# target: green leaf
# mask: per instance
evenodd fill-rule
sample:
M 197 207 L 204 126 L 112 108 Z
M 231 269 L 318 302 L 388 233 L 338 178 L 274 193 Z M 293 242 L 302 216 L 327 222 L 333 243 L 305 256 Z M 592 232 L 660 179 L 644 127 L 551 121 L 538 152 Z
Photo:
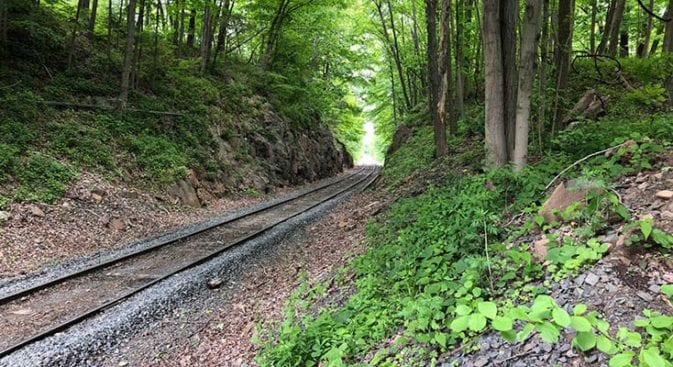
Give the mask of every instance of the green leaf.
M 590 323 L 585 317 L 577 316 L 572 316 L 571 319 L 571 327 L 577 331 L 580 332 L 588 332 L 592 330 L 591 324 Z
M 455 311 L 457 315 L 462 316 L 469 315 L 472 311 L 473 310 L 469 307 L 463 304 L 461 304 L 457 306 Z
M 437 333 L 435 336 L 435 340 L 442 348 L 446 348 L 447 339 L 447 335 L 443 333 Z
M 488 318 L 492 320 L 497 316 L 497 307 L 495 303 L 491 302 L 480 302 L 477 306 L 478 311 L 483 315 Z
M 492 322 L 492 327 L 497 331 L 503 332 L 504 331 L 508 331 L 513 329 L 513 321 L 511 318 L 502 316 L 504 317 L 496 317 Z
M 652 326 L 653 326 L 660 329 L 664 328 L 665 329 L 670 329 L 673 324 L 673 317 L 667 316 L 656 316 L 651 318 L 651 322 Z
M 501 331 L 500 334 L 502 335 L 503 339 L 511 343 L 512 342 L 516 341 L 516 334 L 514 330 L 509 330 L 505 331 Z
M 618 204 L 614 206 L 614 208 L 615 212 L 623 219 L 628 221 L 631 217 L 631 215 L 629 211 L 625 206 L 621 204 Z
M 531 323 L 527 323 L 522 330 L 518 332 L 516 338 L 518 341 L 522 341 L 526 339 L 532 332 L 535 328 L 535 324 Z
M 639 221 L 640 227 L 640 229 L 645 239 L 646 240 L 647 240 L 652 232 L 653 222 L 653 217 L 651 216 L 647 216 Z
M 650 320 L 645 318 L 638 318 L 634 320 L 634 325 L 637 327 L 644 328 L 650 325 Z
M 640 357 L 641 360 L 651 367 L 664 367 L 670 365 L 666 361 L 660 354 L 659 349 L 655 347 L 651 347 L 646 349 L 641 350 Z
M 602 352 L 609 355 L 613 354 L 617 352 L 617 349 L 615 343 L 604 335 L 599 335 L 596 342 L 596 347 Z
M 573 344 L 577 347 L 582 351 L 586 352 L 586 351 L 590 350 L 596 346 L 597 339 L 593 332 L 578 332 L 573 340 Z
M 568 327 L 571 323 L 571 319 L 569 314 L 563 308 L 557 307 L 559 308 L 555 308 L 552 312 L 552 315 L 554 322 L 560 326 L 564 327 Z
M 625 352 L 616 355 L 611 358 L 609 362 L 609 367 L 628 367 L 633 365 L 631 363 L 634 356 L 634 352 Z
M 548 343 L 556 343 L 560 336 L 559 330 L 550 322 L 544 322 L 536 326 L 536 330 L 540 333 L 542 340 Z
M 587 308 L 588 307 L 584 304 L 578 304 L 574 306 L 573 310 L 573 314 L 577 316 L 580 316 L 586 312 Z
M 470 329 L 471 330 L 476 332 L 481 331 L 485 328 L 487 323 L 486 319 L 483 315 L 479 313 L 475 313 L 467 317 L 469 317 L 468 325 Z
M 455 332 L 458 333 L 465 331 L 468 327 L 470 318 L 469 316 L 460 316 L 452 321 L 450 325 L 450 329 Z
M 625 332 L 621 333 L 621 329 L 619 334 L 623 335 L 619 336 L 622 340 L 624 344 L 630 347 L 637 348 L 641 347 L 642 343 L 642 337 L 639 333 L 635 332 L 631 332 L 624 328 Z
M 673 296 L 673 284 L 666 284 L 661 286 L 661 292 L 666 295 L 670 297 Z

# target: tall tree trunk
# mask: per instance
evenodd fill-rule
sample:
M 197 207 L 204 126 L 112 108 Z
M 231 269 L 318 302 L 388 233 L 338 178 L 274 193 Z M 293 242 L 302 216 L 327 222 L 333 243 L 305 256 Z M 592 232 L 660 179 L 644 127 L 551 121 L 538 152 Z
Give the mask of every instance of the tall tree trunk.
M 664 35 L 664 40 L 662 46 L 662 53 L 673 53 L 673 20 L 669 20 L 671 21 L 666 22 L 665 26 Z M 666 12 L 664 18 L 667 19 L 673 19 L 673 0 L 669 0 Z
M 108 61 L 111 61 L 112 43 L 112 33 L 113 23 L 112 4 L 112 0 L 108 0 L 108 14 L 107 12 L 108 18 L 108 26 L 107 39 L 108 37 L 107 53 Z
M 235 1 L 225 0 L 222 5 L 222 15 L 220 21 L 217 40 L 212 65 L 213 69 L 216 66 L 219 53 L 225 48 L 225 43 L 227 39 L 227 34 L 229 25 L 229 21 L 234 7 L 235 5 Z
M 121 93 L 120 94 L 121 110 L 125 109 L 128 97 L 130 82 L 130 76 L 132 67 L 132 63 L 134 51 L 135 23 L 135 16 L 136 0 L 129 0 L 128 4 L 127 21 L 127 29 L 125 51 L 124 60 L 122 68 Z
M 593 55 L 596 51 L 596 27 L 597 5 L 597 0 L 591 0 L 591 9 L 590 32 L 590 51 Z
M 442 121 L 441 126 L 448 126 L 449 130 L 453 136 L 457 131 L 455 112 L 455 104 L 453 98 L 452 82 L 453 82 L 452 74 L 451 51 L 451 32 L 450 28 L 451 20 L 450 14 L 451 6 L 450 0 L 442 0 L 440 37 L 440 61 L 439 65 L 440 81 L 440 85 L 438 103 L 438 111 L 439 117 Z
M 572 50 L 574 11 L 574 0 L 559 0 L 558 28 L 555 49 L 556 88 L 555 104 L 554 109 L 554 122 L 555 130 L 559 129 L 562 122 L 562 115 L 560 103 L 560 93 L 566 89 L 570 65 L 570 57 Z
M 68 56 L 67 67 L 68 71 L 71 67 L 74 55 L 76 39 L 77 34 L 79 26 L 81 11 L 83 7 L 83 0 L 79 0 L 76 12 L 76 14 L 71 35 L 69 45 Z
M 609 7 L 606 16 L 605 23 L 602 30 L 601 42 L 599 44 L 596 53 L 602 55 L 606 52 L 610 37 L 611 33 L 611 28 L 615 11 L 616 5 L 618 0 L 610 0 Z
M 457 0 L 456 3 L 455 21 L 456 27 L 455 55 L 456 65 L 456 111 L 461 119 L 465 117 L 464 104 L 464 86 L 463 63 L 463 19 L 462 15 L 463 9 L 463 0 Z
M 624 31 L 620 33 L 620 57 L 628 57 L 629 55 L 629 42 L 628 31 Z
M 534 67 L 536 59 L 537 41 L 540 28 L 540 18 L 542 5 L 541 0 L 526 0 L 526 6 L 524 18 L 524 22 L 521 37 L 521 50 L 517 99 L 516 122 L 516 131 L 513 160 L 515 169 L 520 171 L 526 165 L 528 153 L 529 120 L 531 113 L 531 98 L 534 75 Z
M 669 75 L 664 82 L 664 86 L 668 92 L 669 98 L 669 104 L 673 104 L 673 72 L 670 71 L 673 70 L 673 20 L 669 20 L 671 21 L 666 22 L 664 33 L 664 40 L 662 46 L 662 53 L 667 56 Z M 669 0 L 665 16 L 666 19 L 673 19 L 673 0 Z
M 481 22 L 481 18 L 479 4 L 479 0 L 474 0 L 475 8 L 475 12 L 477 24 L 477 34 L 476 57 L 474 58 L 473 87 L 474 90 L 480 90 L 480 83 L 482 79 L 481 71 L 481 67 L 483 64 L 483 48 L 484 46 L 483 29 Z
M 398 121 L 397 115 L 398 111 L 397 104 L 397 99 L 395 81 L 395 74 L 394 69 L 393 62 L 390 58 L 389 61 L 389 66 L 391 86 L 392 101 L 393 117 L 394 126 L 397 126 L 397 119 Z
M 485 71 L 485 132 L 487 165 L 492 168 L 497 167 L 503 167 L 507 162 L 507 145 L 505 133 L 505 114 L 503 60 L 500 26 L 500 0 L 484 0 L 483 21 L 483 48 Z
M 616 0 L 614 13 L 611 21 L 610 30 L 610 34 L 608 51 L 608 55 L 614 57 L 617 55 L 617 51 L 619 44 L 619 39 L 621 24 L 624 16 L 625 8 L 625 0 Z
M 647 58 L 649 54 L 649 50 L 652 30 L 653 24 L 653 18 L 648 12 L 644 12 L 646 19 L 645 30 L 644 28 L 642 42 L 638 48 L 638 57 L 643 58 Z M 653 9 L 654 5 L 654 0 L 650 0 L 649 5 L 649 9 Z
M 155 15 L 155 26 L 154 33 L 153 50 L 152 81 L 153 85 L 157 73 L 158 57 L 158 41 L 159 37 L 160 11 L 161 7 L 160 0 L 157 0 L 157 11 Z
M 438 107 L 439 100 L 438 96 L 440 80 L 440 75 L 438 62 L 437 31 L 436 27 L 437 5 L 437 0 L 426 0 L 426 10 L 427 45 L 428 77 L 428 96 L 429 110 L 433 125 L 436 157 L 440 157 L 448 154 L 448 148 L 446 140 L 446 128 L 443 124 L 443 119 L 440 118 Z
M 186 40 L 187 47 L 191 49 L 192 48 L 194 47 L 195 39 L 196 16 L 196 11 L 195 9 L 191 9 L 188 27 L 187 42 Z
M 96 18 L 97 16 L 98 0 L 93 0 L 92 2 L 92 6 L 89 20 L 88 29 L 87 35 L 89 39 L 93 39 L 93 34 L 94 36 Z
M 538 144 L 542 150 L 542 138 L 546 117 L 547 103 L 546 105 L 547 95 L 547 68 L 549 57 L 548 59 L 549 31 L 549 20 L 550 16 L 549 11 L 550 0 L 543 0 L 542 25 L 542 31 L 540 47 L 540 62 L 538 84 L 539 105 L 538 106 L 537 122 Z
M 138 16 L 136 25 L 137 41 L 135 45 L 135 54 L 133 64 L 134 68 L 133 68 L 131 80 L 134 88 L 138 86 L 140 78 L 140 72 L 142 56 L 143 42 L 144 23 L 145 17 L 144 19 L 145 12 L 146 0 L 140 0 Z
M 382 9 L 382 3 L 379 1 L 374 1 L 378 13 L 381 21 L 383 34 L 385 39 L 388 50 L 394 60 L 400 82 L 401 90 L 404 98 L 405 106 L 407 111 L 412 108 L 410 98 L 405 80 L 405 74 L 399 50 L 397 47 L 397 42 L 391 39 L 390 33 L 389 33 L 386 19 Z M 394 15 L 391 8 L 389 8 L 391 19 Z
M 8 17 L 8 5 L 6 1 L 0 1 L 0 46 L 6 44 L 7 40 Z
M 200 54 L 201 58 L 200 63 L 200 72 L 202 75 L 205 74 L 207 64 L 208 64 L 210 46 L 211 18 L 211 4 L 209 0 L 205 5 L 204 9 L 204 13 L 202 29 L 202 34 L 200 48 Z
M 395 24 L 395 20 L 393 8 L 391 4 L 390 0 L 386 0 L 388 8 L 390 15 L 390 23 L 391 31 L 393 38 L 393 43 L 396 56 L 396 60 L 400 74 L 400 80 L 403 87 L 403 92 L 408 110 L 410 110 L 413 106 L 408 88 L 404 88 L 405 78 L 404 79 L 402 56 L 401 57 L 400 45 L 398 41 L 398 33 Z
M 261 65 L 263 70 L 269 70 L 272 65 L 278 38 L 280 36 L 281 28 L 287 14 L 290 0 L 281 0 L 279 4 L 266 37 L 266 45 L 262 55 Z
M 412 12 L 412 38 L 414 46 L 414 51 L 416 56 L 420 58 L 421 55 L 420 50 L 420 43 L 418 33 L 417 11 L 417 7 L 416 0 L 411 0 Z
M 500 0 L 500 16 L 501 45 L 504 79 L 504 115 L 505 131 L 507 143 L 507 148 L 508 160 L 510 160 L 514 152 L 516 116 L 517 94 L 517 63 L 516 39 L 517 21 L 519 12 L 518 7 L 518 0 Z

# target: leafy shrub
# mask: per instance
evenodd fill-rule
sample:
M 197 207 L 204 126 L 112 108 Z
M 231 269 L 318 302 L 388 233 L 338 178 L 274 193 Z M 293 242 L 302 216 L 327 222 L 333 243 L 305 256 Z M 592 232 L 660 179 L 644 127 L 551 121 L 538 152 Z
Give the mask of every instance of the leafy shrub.
M 179 146 L 166 137 L 162 136 L 148 135 L 140 135 L 142 136 L 130 138 L 131 149 L 136 155 L 136 163 L 150 174 L 156 177 L 156 181 L 164 183 L 172 182 L 186 175 L 188 159 L 185 155 L 180 152 Z
M 641 113 L 646 113 L 654 111 L 663 106 L 667 99 L 667 90 L 660 85 L 649 84 L 643 87 L 628 92 L 624 97 L 624 102 L 627 104 L 639 109 Z
M 67 190 L 67 184 L 75 178 L 76 174 L 74 170 L 55 159 L 47 155 L 36 152 L 31 152 L 29 156 L 22 162 L 16 173 L 16 178 L 20 184 L 14 196 L 18 201 L 29 202 L 37 201 L 49 203 L 54 203 Z
M 17 154 L 19 150 L 16 146 L 4 144 L 0 143 L 0 183 L 4 182 L 9 179 L 14 172 L 16 164 L 18 159 Z
M 112 151 L 113 142 L 110 134 L 99 126 L 92 127 L 85 125 L 81 118 L 76 120 L 79 115 L 70 115 L 59 121 L 53 121 L 47 125 L 51 138 L 51 146 L 53 151 L 66 157 L 77 163 L 90 167 L 97 167 L 111 169 L 115 166 Z
M 0 111 L 0 117 L 1 119 L 0 126 L 4 126 L 8 119 L 10 124 L 13 123 L 32 124 L 36 120 L 38 108 L 37 102 L 40 98 L 30 91 L 23 90 L 18 92 L 8 94 L 4 96 L 3 107 Z

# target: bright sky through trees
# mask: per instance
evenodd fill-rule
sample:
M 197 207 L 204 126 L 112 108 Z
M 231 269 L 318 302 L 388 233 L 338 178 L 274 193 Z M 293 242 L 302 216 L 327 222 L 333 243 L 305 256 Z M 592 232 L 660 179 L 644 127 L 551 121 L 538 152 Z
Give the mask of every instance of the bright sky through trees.
M 361 165 L 381 165 L 381 162 L 375 156 L 375 152 L 376 132 L 375 127 L 373 122 L 369 121 L 365 121 L 363 125 L 364 130 L 364 134 L 362 140 L 362 153 L 359 158 L 356 164 Z

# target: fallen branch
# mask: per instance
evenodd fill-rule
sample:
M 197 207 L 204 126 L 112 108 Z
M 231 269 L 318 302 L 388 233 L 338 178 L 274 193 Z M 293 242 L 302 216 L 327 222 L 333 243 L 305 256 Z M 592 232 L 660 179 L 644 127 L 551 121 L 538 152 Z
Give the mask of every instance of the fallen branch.
M 38 101 L 37 103 L 50 106 L 72 108 L 90 109 L 113 110 L 117 110 L 113 106 L 97 105 L 91 104 L 73 103 L 54 101 Z M 152 114 L 158 115 L 175 116 L 184 116 L 184 113 L 170 112 L 149 110 L 145 110 L 132 108 L 127 108 L 123 111 Z
M 575 162 L 563 170 L 549 182 L 549 184 L 544 188 L 546 192 L 555 182 L 558 179 L 571 169 L 590 158 L 603 154 L 607 152 L 621 147 L 627 144 L 627 143 L 631 144 L 633 142 L 627 142 L 593 153 L 586 156 Z

